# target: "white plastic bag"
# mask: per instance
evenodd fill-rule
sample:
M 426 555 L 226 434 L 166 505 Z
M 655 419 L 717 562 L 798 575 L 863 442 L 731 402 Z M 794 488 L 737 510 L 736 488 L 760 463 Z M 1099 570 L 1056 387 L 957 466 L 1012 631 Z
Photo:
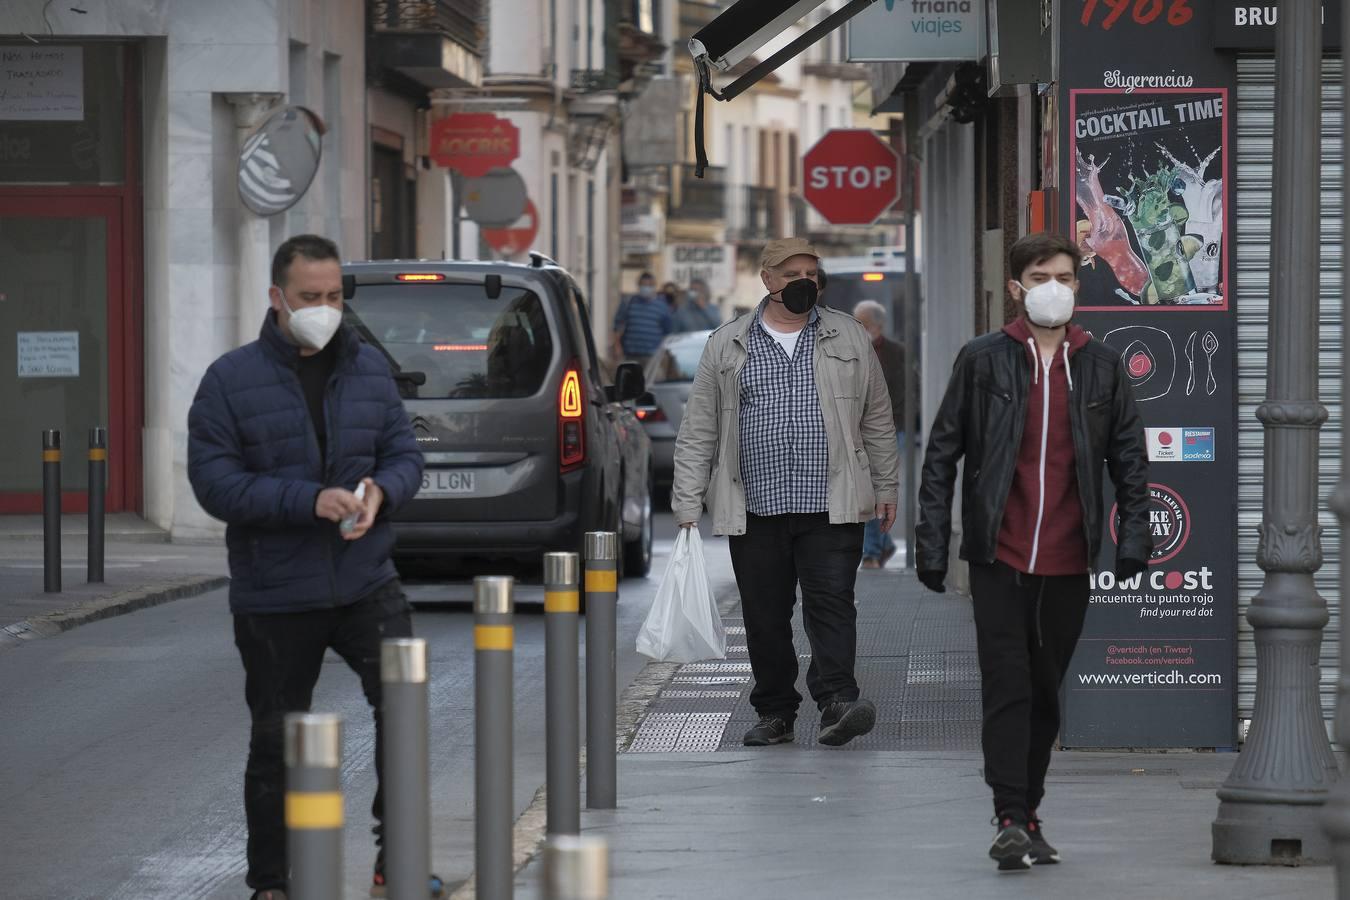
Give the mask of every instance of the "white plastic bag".
M 669 562 L 648 615 L 637 637 L 636 648 L 639 653 L 660 661 L 685 662 L 726 658 L 726 640 L 722 621 L 716 606 L 707 572 L 699 533 L 696 528 L 680 528 Z

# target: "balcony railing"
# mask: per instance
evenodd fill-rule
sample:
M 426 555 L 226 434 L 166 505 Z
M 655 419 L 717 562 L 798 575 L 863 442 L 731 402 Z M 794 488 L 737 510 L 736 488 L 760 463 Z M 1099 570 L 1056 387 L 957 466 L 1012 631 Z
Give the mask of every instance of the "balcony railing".
M 475 51 L 479 46 L 479 28 L 480 0 L 371 0 L 371 19 L 374 30 L 378 32 L 434 32 L 443 34 Z
M 680 176 L 678 201 L 672 208 L 672 216 L 684 219 L 719 220 L 725 218 L 727 191 L 724 167 L 707 167 L 702 179 L 695 177 L 691 169 L 684 169 Z
M 738 207 L 733 218 L 735 225 L 735 239 L 746 241 L 768 241 L 782 236 L 777 192 L 772 188 L 749 186 L 741 186 L 736 189 L 740 194 L 735 201 Z

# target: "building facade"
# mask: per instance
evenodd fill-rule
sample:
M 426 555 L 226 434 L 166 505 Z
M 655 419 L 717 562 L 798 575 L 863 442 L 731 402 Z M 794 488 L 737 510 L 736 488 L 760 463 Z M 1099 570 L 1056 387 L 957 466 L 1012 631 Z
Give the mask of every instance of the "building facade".
M 364 119 L 364 10 L 361 0 L 301 0 L 295 3 L 120 0 L 88 10 L 21 0 L 0 7 L 0 56 L 6 77 L 27 85 L 0 103 L 0 372 L 0 428 L 13 437 L 0 451 L 0 512 L 38 511 L 41 462 L 34 451 L 42 429 L 61 428 L 69 460 L 82 459 L 88 428 L 107 427 L 109 438 L 108 510 L 138 512 L 179 538 L 215 533 L 220 527 L 197 506 L 186 479 L 186 414 L 205 366 L 260 327 L 267 302 L 266 256 L 293 231 L 314 230 L 330 234 L 354 256 L 366 248 L 366 127 Z M 323 163 L 302 202 L 284 214 L 259 219 L 240 204 L 237 180 L 241 142 L 276 109 L 301 102 L 324 120 Z M 84 466 L 65 466 L 66 505 L 73 512 L 86 503 Z

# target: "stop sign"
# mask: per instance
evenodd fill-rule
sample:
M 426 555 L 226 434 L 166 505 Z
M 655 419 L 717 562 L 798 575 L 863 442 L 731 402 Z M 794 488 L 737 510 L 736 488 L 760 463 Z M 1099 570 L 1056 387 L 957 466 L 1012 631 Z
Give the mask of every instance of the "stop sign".
M 900 199 L 899 158 L 895 151 L 869 129 L 837 129 L 827 133 L 803 156 L 804 178 L 804 196 L 825 219 L 834 224 L 870 224 Z

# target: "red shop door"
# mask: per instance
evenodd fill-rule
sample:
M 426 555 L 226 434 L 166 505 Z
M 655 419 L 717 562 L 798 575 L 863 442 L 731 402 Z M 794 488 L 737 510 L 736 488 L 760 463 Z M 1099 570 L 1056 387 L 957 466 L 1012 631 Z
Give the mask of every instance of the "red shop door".
M 126 222 L 122 196 L 28 190 L 0 193 L 0 513 L 33 513 L 41 511 L 41 431 L 61 429 L 63 452 L 63 511 L 80 513 L 88 507 L 88 429 L 99 425 L 109 429 L 107 511 L 135 510 L 139 505 L 139 383 L 140 359 L 139 318 L 129 302 L 125 264 Z

